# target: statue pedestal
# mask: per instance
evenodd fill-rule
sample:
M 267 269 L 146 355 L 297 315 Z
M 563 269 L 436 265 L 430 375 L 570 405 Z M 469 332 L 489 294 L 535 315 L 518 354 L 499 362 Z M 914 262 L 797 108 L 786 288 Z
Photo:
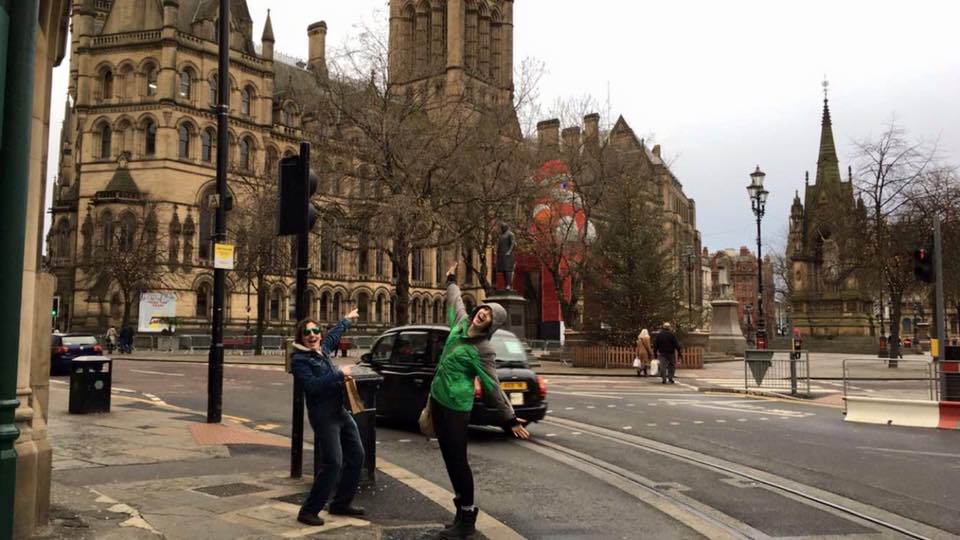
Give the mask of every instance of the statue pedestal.
M 497 290 L 494 294 L 485 298 L 483 302 L 496 303 L 504 307 L 508 315 L 508 319 L 503 328 L 512 332 L 520 339 L 526 339 L 526 309 L 528 300 L 511 290 Z
M 712 314 L 711 329 L 708 341 L 710 352 L 721 353 L 736 356 L 744 356 L 747 343 L 740 327 L 737 310 L 738 302 L 734 300 L 717 300 L 711 302 Z

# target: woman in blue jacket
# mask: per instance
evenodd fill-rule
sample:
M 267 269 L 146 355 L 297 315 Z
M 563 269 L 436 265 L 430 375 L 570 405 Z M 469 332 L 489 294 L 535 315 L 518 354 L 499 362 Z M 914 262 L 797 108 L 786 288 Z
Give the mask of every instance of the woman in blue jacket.
M 323 525 L 324 521 L 319 515 L 335 485 L 336 491 L 330 504 L 329 513 L 334 515 L 361 516 L 366 512 L 352 503 L 359 483 L 364 453 L 357 426 L 350 412 L 344 407 L 344 380 L 350 378 L 351 366 L 337 367 L 331 360 L 332 352 L 336 352 L 341 336 L 358 316 L 358 310 L 353 310 L 323 337 L 319 323 L 312 319 L 306 319 L 298 323 L 292 357 L 292 373 L 303 385 L 309 420 L 323 459 L 319 465 L 311 491 L 302 506 L 297 518 L 299 522 L 313 526 Z

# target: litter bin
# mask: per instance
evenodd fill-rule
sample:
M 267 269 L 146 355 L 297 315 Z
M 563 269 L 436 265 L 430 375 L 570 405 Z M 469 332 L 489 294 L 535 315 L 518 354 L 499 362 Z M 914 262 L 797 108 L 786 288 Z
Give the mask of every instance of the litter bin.
M 354 415 L 354 419 L 357 425 L 364 451 L 364 462 L 363 469 L 365 474 L 362 478 L 367 482 L 373 483 L 375 479 L 376 459 L 376 395 L 383 378 L 370 369 L 360 365 L 354 365 L 351 374 L 357 385 L 357 389 L 364 404 L 365 410 Z M 314 475 L 322 459 L 319 446 L 314 444 Z
M 104 356 L 83 356 L 72 359 L 71 366 L 69 404 L 69 414 L 84 414 L 110 412 L 110 407 L 112 376 L 112 358 Z
M 940 367 L 941 375 L 941 382 L 940 399 L 943 401 L 960 401 L 960 346 L 946 346 L 944 352 L 945 360 Z

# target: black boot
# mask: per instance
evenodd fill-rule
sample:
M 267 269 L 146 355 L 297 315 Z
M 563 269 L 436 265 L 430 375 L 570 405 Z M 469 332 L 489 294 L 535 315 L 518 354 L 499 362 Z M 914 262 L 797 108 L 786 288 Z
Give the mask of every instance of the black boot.
M 453 500 L 455 507 L 455 517 L 454 521 L 448 524 L 444 527 L 444 531 L 450 530 L 457 526 L 461 520 L 462 516 L 462 511 L 461 507 L 457 498 Z
M 455 524 L 453 528 L 440 531 L 439 538 L 446 539 L 467 539 L 472 538 L 476 531 L 476 521 L 479 513 L 479 509 L 475 507 L 471 511 L 461 510 L 460 521 Z
M 312 514 L 301 510 L 297 517 L 297 521 L 304 524 L 311 526 L 320 526 L 324 525 L 324 520 L 317 514 Z

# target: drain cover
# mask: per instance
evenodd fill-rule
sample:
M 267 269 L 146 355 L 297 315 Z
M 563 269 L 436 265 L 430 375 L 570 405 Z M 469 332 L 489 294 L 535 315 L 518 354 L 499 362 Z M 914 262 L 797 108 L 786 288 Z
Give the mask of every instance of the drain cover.
M 300 505 L 304 501 L 307 496 L 309 492 L 304 492 L 300 493 L 296 493 L 278 497 L 276 497 L 272 500 L 293 504 Z
M 254 485 L 243 483 L 233 483 L 206 487 L 194 489 L 196 491 L 222 498 L 230 497 L 267 491 L 269 489 Z

